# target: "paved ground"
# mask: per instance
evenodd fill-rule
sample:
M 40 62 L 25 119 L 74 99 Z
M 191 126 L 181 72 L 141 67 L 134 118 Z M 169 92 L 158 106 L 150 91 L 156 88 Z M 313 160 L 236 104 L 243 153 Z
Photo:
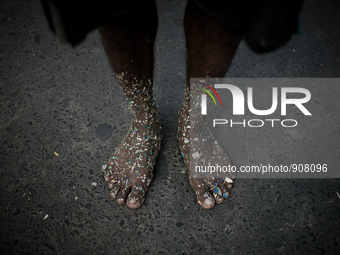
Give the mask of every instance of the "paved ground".
M 91 33 L 83 44 L 74 49 L 57 43 L 47 26 L 39 1 L 16 0 L 0 2 L 0 109 L 0 160 L 1 192 L 0 197 L 1 229 L 0 254 L 340 254 L 340 200 L 336 193 L 340 191 L 340 182 L 336 179 L 238 179 L 229 200 L 211 210 L 201 209 L 187 180 L 176 142 L 176 126 L 177 112 L 184 97 L 185 65 L 185 43 L 182 25 L 185 1 L 158 1 L 160 24 L 156 45 L 155 95 L 161 111 L 164 137 L 155 175 L 145 202 L 141 209 L 133 211 L 124 206 L 118 206 L 110 197 L 101 168 L 102 163 L 106 161 L 124 136 L 129 126 L 130 118 L 128 106 L 114 78 L 100 42 L 98 32 Z M 227 77 L 339 77 L 340 63 L 339 39 L 340 35 L 339 11 L 340 5 L 338 1 L 318 1 L 310 0 L 305 3 L 301 18 L 304 36 L 294 37 L 288 45 L 278 51 L 262 56 L 254 54 L 242 42 Z M 335 148 L 339 148 L 338 140 L 334 140 Z

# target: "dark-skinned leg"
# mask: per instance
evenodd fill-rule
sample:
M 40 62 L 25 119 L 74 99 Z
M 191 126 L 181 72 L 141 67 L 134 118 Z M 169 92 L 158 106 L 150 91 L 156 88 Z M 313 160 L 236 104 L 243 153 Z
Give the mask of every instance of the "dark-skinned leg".
M 133 118 L 130 128 L 126 137 L 117 148 L 111 158 L 106 171 L 105 178 L 111 189 L 111 196 L 116 199 L 119 204 L 126 203 L 130 208 L 135 209 L 141 206 L 145 199 L 145 194 L 153 176 L 153 170 L 160 147 L 161 137 L 161 127 L 160 116 L 153 97 L 153 70 L 154 58 L 153 49 L 157 28 L 157 12 L 155 3 L 152 4 L 143 10 L 139 10 L 114 21 L 100 29 L 103 45 L 105 49 L 110 63 L 117 77 L 124 94 L 131 107 Z
M 189 115 L 190 99 L 190 78 L 211 77 L 224 77 L 228 69 L 239 44 L 241 38 L 237 33 L 220 21 L 209 15 L 197 6 L 193 1 L 189 0 L 186 8 L 184 24 L 187 48 L 187 84 L 185 100 L 180 111 L 178 135 L 179 146 L 189 173 L 189 181 L 195 191 L 199 203 L 203 208 L 208 209 L 212 208 L 216 202 L 221 204 L 224 199 L 228 197 L 232 185 L 222 179 L 216 179 L 209 177 L 203 179 L 194 178 L 190 172 L 190 141 L 190 128 L 187 128 L 189 124 L 200 120 L 190 120 Z M 217 151 L 219 155 L 223 155 L 225 164 L 229 164 L 228 156 L 223 151 L 220 147 L 215 145 L 215 139 L 211 136 L 206 139 L 204 146 L 208 146 L 210 151 Z M 234 176 L 230 175 L 231 179 Z

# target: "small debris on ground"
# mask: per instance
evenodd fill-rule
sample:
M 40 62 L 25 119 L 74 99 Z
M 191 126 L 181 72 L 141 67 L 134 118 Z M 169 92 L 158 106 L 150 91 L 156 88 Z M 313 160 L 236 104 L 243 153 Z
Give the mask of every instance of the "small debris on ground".
M 92 185 L 93 186 L 97 186 L 97 183 L 96 182 L 92 182 L 91 186 Z
M 44 220 L 48 218 L 48 214 L 47 213 L 43 219 Z
M 53 153 L 57 156 L 58 156 L 60 155 L 56 152 Z

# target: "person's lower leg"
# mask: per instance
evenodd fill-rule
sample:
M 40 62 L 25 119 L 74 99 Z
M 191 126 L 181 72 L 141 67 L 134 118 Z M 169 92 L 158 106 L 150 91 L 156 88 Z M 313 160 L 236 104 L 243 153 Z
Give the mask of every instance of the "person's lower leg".
M 207 14 L 196 5 L 193 1 L 189 0 L 187 6 L 185 14 L 184 24 L 187 48 L 187 72 L 186 95 L 185 100 L 180 111 L 178 135 L 179 146 L 186 165 L 189 171 L 189 180 L 195 191 L 197 196 L 198 202 L 202 207 L 207 209 L 212 208 L 215 202 L 220 203 L 229 195 L 229 191 L 231 184 L 220 179 L 216 180 L 211 178 L 199 179 L 193 178 L 190 172 L 190 138 L 190 121 L 200 122 L 199 118 L 195 120 L 190 120 L 189 116 L 190 100 L 190 78 L 219 77 L 224 77 L 228 69 L 239 44 L 241 38 L 238 34 L 221 22 Z M 220 148 L 216 147 L 214 141 L 213 137 L 208 137 L 211 141 L 210 150 L 219 150 L 219 154 L 223 154 Z M 225 162 L 229 162 L 227 155 L 225 155 Z
M 126 98 L 130 105 L 133 117 L 133 120 L 127 136 L 118 147 L 111 158 L 105 174 L 105 179 L 109 182 L 109 186 L 112 190 L 110 195 L 121 204 L 126 202 L 129 207 L 134 209 L 139 207 L 144 201 L 145 193 L 150 183 L 155 162 L 160 148 L 161 136 L 161 129 L 160 116 L 153 97 L 153 91 L 152 87 L 153 77 L 153 66 L 154 60 L 153 49 L 157 28 L 157 13 L 155 3 L 142 11 L 137 11 L 99 29 L 105 49 L 110 63 L 118 79 L 120 85 Z

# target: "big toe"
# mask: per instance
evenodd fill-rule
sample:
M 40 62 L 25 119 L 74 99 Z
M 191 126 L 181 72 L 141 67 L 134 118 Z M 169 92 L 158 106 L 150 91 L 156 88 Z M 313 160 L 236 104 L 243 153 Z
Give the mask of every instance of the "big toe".
M 207 197 L 209 198 L 205 198 L 203 201 L 203 204 L 201 201 L 200 205 L 202 206 L 202 208 L 206 209 L 210 209 L 214 206 L 215 202 L 215 200 L 211 197 Z
M 126 203 L 128 207 L 132 209 L 136 209 L 140 207 L 143 203 L 145 200 L 145 193 L 147 189 L 147 185 L 141 185 L 140 187 L 136 186 L 133 188 L 127 199 L 127 201 Z
M 212 195 L 210 191 L 204 186 L 202 185 L 201 187 L 197 187 L 196 190 L 197 200 L 199 204 L 200 204 L 202 208 L 207 209 L 211 209 L 215 204 L 215 200 Z
M 138 198 L 133 197 L 132 198 L 128 198 L 126 203 L 129 208 L 132 209 L 136 209 L 140 207 L 143 203 L 144 202 L 144 198 L 141 197 L 137 199 Z

